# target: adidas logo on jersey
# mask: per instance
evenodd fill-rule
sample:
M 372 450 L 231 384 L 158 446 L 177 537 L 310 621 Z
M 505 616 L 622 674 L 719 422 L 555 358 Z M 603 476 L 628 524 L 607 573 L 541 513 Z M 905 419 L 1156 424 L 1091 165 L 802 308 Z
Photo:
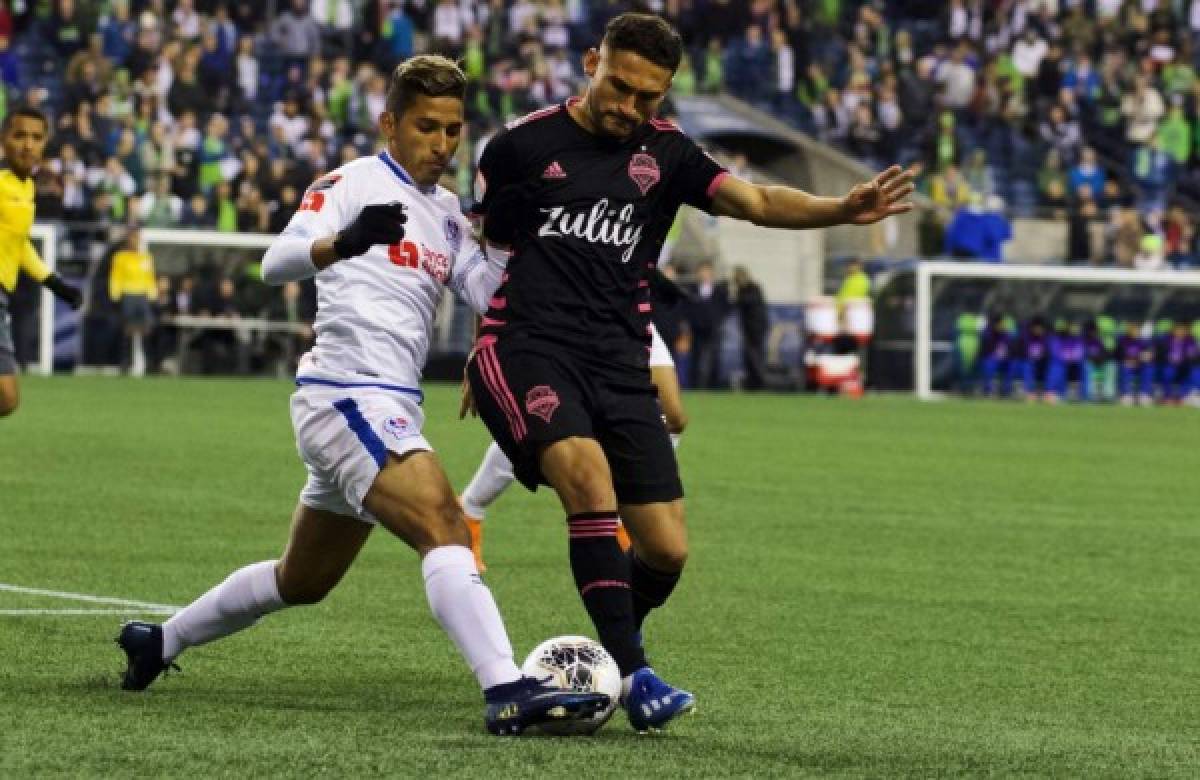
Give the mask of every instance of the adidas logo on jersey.
M 542 175 L 542 179 L 564 179 L 568 176 L 561 166 L 557 161 L 553 161 L 550 165 L 547 166 Z

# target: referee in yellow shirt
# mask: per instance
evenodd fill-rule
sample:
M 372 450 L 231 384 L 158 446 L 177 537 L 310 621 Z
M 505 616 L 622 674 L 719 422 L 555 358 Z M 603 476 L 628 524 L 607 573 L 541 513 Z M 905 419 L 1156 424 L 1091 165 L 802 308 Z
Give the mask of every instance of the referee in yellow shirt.
M 41 163 L 50 130 L 46 116 L 36 109 L 21 106 L 8 114 L 0 126 L 0 138 L 6 166 L 0 173 L 0 417 L 9 415 L 16 410 L 19 400 L 16 372 L 17 368 L 8 307 L 9 298 L 16 287 L 19 272 L 23 271 L 49 289 L 73 308 L 78 308 L 82 299 L 80 290 L 66 284 L 41 261 L 29 238 L 35 211 L 35 188 L 33 174 Z
M 144 337 L 151 323 L 151 301 L 157 297 L 157 283 L 153 258 L 142 246 L 140 230 L 136 225 L 130 225 L 123 248 L 114 254 L 109 280 L 109 299 L 119 303 L 126 335 L 129 339 L 130 357 L 127 363 L 131 376 L 144 376 L 146 368 Z

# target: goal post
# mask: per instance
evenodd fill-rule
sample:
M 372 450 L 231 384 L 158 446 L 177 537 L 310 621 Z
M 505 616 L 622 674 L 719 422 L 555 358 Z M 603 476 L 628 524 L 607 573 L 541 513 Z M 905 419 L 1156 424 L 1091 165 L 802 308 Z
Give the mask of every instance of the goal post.
M 43 288 L 40 295 L 38 337 L 38 359 L 36 363 L 35 373 L 46 376 L 52 375 L 54 367 L 55 336 L 56 322 L 55 315 L 57 299 L 48 289 Z M 56 272 L 58 265 L 57 261 L 59 226 L 49 223 L 35 223 L 30 230 L 30 239 L 34 241 L 42 260 L 52 274 Z
M 970 262 L 936 262 L 921 262 L 915 267 L 913 364 L 914 392 L 920 400 L 933 400 L 943 397 L 942 393 L 935 392 L 933 386 L 934 316 L 935 280 L 940 279 L 972 279 L 1020 282 L 1040 282 L 1088 285 L 1105 285 L 1118 288 L 1135 287 L 1200 288 L 1200 271 L 1149 271 L 1051 266 L 1017 265 L 999 265 Z M 1200 317 L 1200 308 L 1194 315 Z

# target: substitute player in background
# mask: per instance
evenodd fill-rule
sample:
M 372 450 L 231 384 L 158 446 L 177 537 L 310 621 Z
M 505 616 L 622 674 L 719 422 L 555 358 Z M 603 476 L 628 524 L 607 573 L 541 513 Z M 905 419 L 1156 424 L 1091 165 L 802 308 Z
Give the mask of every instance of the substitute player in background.
M 22 271 L 45 286 L 74 309 L 79 307 L 83 296 L 78 289 L 66 284 L 42 262 L 29 238 L 35 215 L 35 186 L 33 175 L 41 163 L 49 134 L 48 120 L 39 110 L 21 107 L 6 116 L 0 128 L 0 142 L 3 146 L 5 167 L 0 173 L 0 416 L 10 415 L 17 409 L 19 402 L 15 348 L 11 331 L 8 301 L 18 282 L 18 273 Z
M 536 112 L 491 139 L 480 160 L 486 240 L 513 250 L 507 276 L 492 301 L 467 370 L 477 409 L 497 442 L 513 462 L 515 477 L 532 490 L 541 482 L 555 488 L 567 516 L 570 561 L 576 586 L 601 640 L 624 675 L 622 701 L 636 731 L 660 728 L 695 704 L 693 695 L 664 683 L 647 664 L 639 628 L 648 611 L 664 604 L 677 583 L 688 554 L 681 485 L 669 436 L 661 423 L 647 364 L 650 312 L 648 273 L 654 268 L 666 235 L 681 204 L 770 227 L 799 229 L 845 224 L 868 224 L 911 210 L 912 173 L 894 166 L 840 198 L 816 197 L 796 189 L 754 185 L 731 176 L 673 125 L 655 118 L 682 57 L 681 37 L 664 21 L 654 16 L 630 13 L 612 19 L 599 48 L 586 53 L 583 65 L 589 81 L 583 97 Z M 626 557 L 615 539 L 620 516 L 633 539 L 633 558 Z
M 560 691 L 521 675 L 496 604 L 476 569 L 462 515 L 442 467 L 422 433 L 420 373 L 426 359 L 435 311 L 445 286 L 482 312 L 503 273 L 506 253 L 485 254 L 472 237 L 455 195 L 435 184 L 453 156 L 463 129 L 465 78 L 454 62 L 424 55 L 401 64 L 393 74 L 380 124 L 387 150 L 345 165 L 311 185 L 294 217 L 264 255 L 263 278 L 273 285 L 315 276 L 318 295 L 315 348 L 301 360 L 290 407 L 298 449 L 308 471 L 283 557 L 242 567 L 161 626 L 138 622 L 126 623 L 117 640 L 129 659 L 122 687 L 143 690 L 185 649 L 227 636 L 286 606 L 318 603 L 343 577 L 377 522 L 418 551 L 431 610 L 469 664 L 485 694 L 487 730 L 497 734 L 518 734 L 531 724 L 592 714 L 608 705 L 608 696 Z
M 483 559 L 483 522 L 487 510 L 511 485 L 515 479 L 512 463 L 499 446 L 493 441 L 489 446 L 479 467 L 459 498 L 471 536 L 471 545 L 480 571 L 487 571 Z M 648 361 L 652 383 L 655 387 L 662 412 L 662 419 L 669 433 L 673 447 L 677 447 L 687 424 L 687 419 L 675 365 L 671 354 L 656 327 L 651 323 L 651 347 Z M 632 543 L 623 525 L 618 525 L 617 541 L 623 551 L 629 553 Z

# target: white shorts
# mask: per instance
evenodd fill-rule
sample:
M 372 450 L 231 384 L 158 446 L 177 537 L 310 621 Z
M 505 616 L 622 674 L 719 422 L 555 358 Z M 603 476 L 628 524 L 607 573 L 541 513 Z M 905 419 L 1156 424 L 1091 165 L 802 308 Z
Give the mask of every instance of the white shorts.
M 655 326 L 652 323 L 650 327 L 652 342 L 649 363 L 649 367 L 674 367 L 675 364 L 670 351 Z
M 363 500 L 386 461 L 388 451 L 400 456 L 413 451 L 433 451 L 422 433 L 424 417 L 419 398 L 409 393 L 365 387 L 344 388 L 310 385 L 298 388 L 291 397 L 291 415 L 298 451 L 308 471 L 308 479 L 300 495 L 300 502 L 308 507 L 357 518 L 372 525 L 378 521 L 363 507 Z

